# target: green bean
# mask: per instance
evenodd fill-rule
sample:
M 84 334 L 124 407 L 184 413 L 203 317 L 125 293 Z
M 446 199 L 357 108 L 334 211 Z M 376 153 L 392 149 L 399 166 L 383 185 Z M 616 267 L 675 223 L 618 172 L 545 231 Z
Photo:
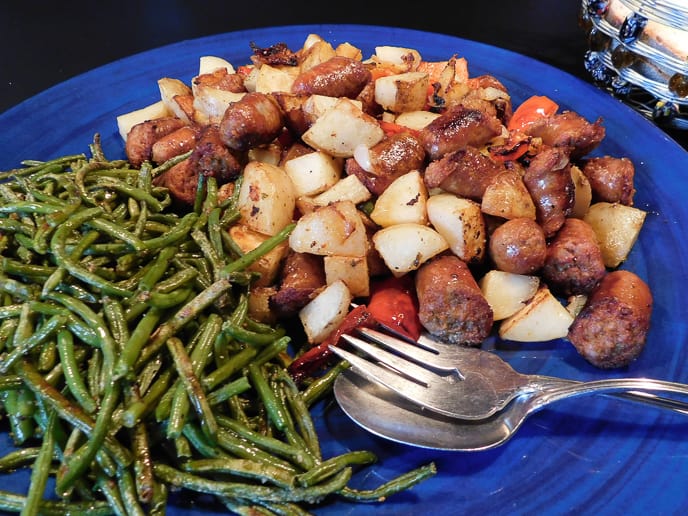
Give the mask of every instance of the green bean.
M 18 276 L 36 281 L 44 281 L 55 271 L 55 267 L 32 264 L 25 264 L 3 256 L 0 266 L 3 272 L 13 275 Z
M 204 377 L 201 381 L 203 386 L 206 390 L 211 390 L 248 364 L 257 354 L 257 349 L 253 347 L 247 347 L 235 354 L 226 362 L 209 374 Z
M 225 279 L 221 279 L 214 283 L 180 308 L 173 316 L 164 323 L 158 327 L 155 336 L 149 344 L 141 352 L 139 363 L 144 362 L 158 351 L 163 346 L 169 338 L 174 336 L 178 331 L 190 321 L 197 317 L 199 313 L 214 302 L 218 298 L 232 287 L 231 282 Z
M 184 471 L 194 474 L 230 474 L 257 480 L 263 483 L 270 483 L 280 487 L 289 488 L 295 485 L 295 474 L 254 460 L 244 459 L 228 458 L 201 459 L 186 461 L 183 465 Z
M 110 235 L 116 239 L 120 240 L 128 244 L 136 251 L 142 251 L 144 247 L 143 241 L 135 235 L 129 232 L 120 226 L 106 219 L 98 217 L 90 220 L 86 224 L 86 226 Z
M 168 246 L 161 249 L 158 254 L 151 267 L 147 270 L 145 275 L 141 277 L 137 291 L 145 293 L 152 291 L 155 286 L 165 274 L 169 265 L 170 260 L 174 257 L 177 252 L 177 248 L 174 246 Z
M 92 435 L 95 424 L 94 420 L 77 405 L 73 404 L 51 385 L 26 361 L 21 361 L 16 366 L 17 372 L 24 381 L 26 386 L 51 407 L 58 412 L 60 418 L 68 421 L 74 426 L 88 435 Z M 106 436 L 103 445 L 118 463 L 125 466 L 131 463 L 131 456 L 128 450 L 110 436 Z
M 196 374 L 194 373 L 191 361 L 185 350 L 181 341 L 177 337 L 173 337 L 167 340 L 167 346 L 171 354 L 180 377 L 181 382 L 184 386 L 190 401 L 200 419 L 201 426 L 205 434 L 211 442 L 217 442 L 217 422 Z
M 118 516 L 127 516 L 127 509 L 122 498 L 115 480 L 100 472 L 96 479 L 96 485 L 107 501 L 113 513 Z
M 31 284 L 26 284 L 3 275 L 0 275 L 0 291 L 10 294 L 14 297 L 26 301 L 37 299 L 38 295 L 38 291 L 35 285 Z
M 297 476 L 296 481 L 301 485 L 307 487 L 319 483 L 337 473 L 346 467 L 353 465 L 364 465 L 371 464 L 377 461 L 376 455 L 368 451 L 352 451 L 334 457 L 322 462 L 308 471 Z
M 247 391 L 250 389 L 251 385 L 246 377 L 242 375 L 239 379 L 235 380 L 212 392 L 207 396 L 208 402 L 211 406 L 216 405 L 225 401 L 232 397 Z
M 126 509 L 126 514 L 130 516 L 144 516 L 145 513 L 139 502 L 136 490 L 135 482 L 129 470 L 125 468 L 119 468 L 117 475 L 117 484 L 123 504 Z
M 73 275 L 86 283 L 101 289 L 106 294 L 128 297 L 132 295 L 130 291 L 121 288 L 93 273 L 85 269 L 73 260 L 66 249 L 66 239 L 68 234 L 85 222 L 102 214 L 102 208 L 91 208 L 80 211 L 74 214 L 63 224 L 56 229 L 51 239 L 51 249 L 54 255 L 58 265 L 63 267 Z
M 27 516 L 38 515 L 40 512 L 40 504 L 48 479 L 50 470 L 49 468 L 53 458 L 53 449 L 55 445 L 54 432 L 57 417 L 56 412 L 52 411 L 49 417 L 48 425 L 44 433 L 40 451 L 33 465 L 26 502 L 21 511 L 21 516 Z
M 39 445 L 34 447 L 19 448 L 11 451 L 2 457 L 0 459 L 0 471 L 5 472 L 10 472 L 32 463 L 40 453 L 41 448 Z
M 112 510 L 109 504 L 104 501 L 87 501 L 79 502 L 46 500 L 42 500 L 39 505 L 41 514 L 47 516 L 63 516 L 71 514 L 87 514 L 90 516 L 112 516 Z M 26 497 L 21 495 L 2 490 L 0 490 L 0 510 L 15 512 L 20 512 L 26 503 Z
M 327 393 L 331 392 L 334 381 L 339 374 L 350 367 L 349 363 L 345 361 L 340 361 L 322 375 L 310 383 L 302 392 L 302 397 L 306 406 L 310 407 Z
M 171 158 L 163 163 L 151 169 L 150 173 L 152 178 L 154 178 L 161 174 L 173 166 L 187 159 L 191 155 L 192 151 L 188 151 L 184 153 Z
M 134 401 L 122 412 L 119 419 L 124 426 L 132 427 L 136 424 L 149 412 L 153 409 L 160 399 L 167 391 L 170 382 L 172 378 L 172 370 L 165 370 L 151 386 L 148 391 L 141 400 Z
M 8 418 L 10 425 L 12 439 L 15 445 L 20 445 L 27 441 L 34 436 L 35 426 L 31 418 L 32 414 L 32 407 L 26 403 L 26 389 L 19 389 L 17 390 L 10 390 L 2 392 L 2 399 Z
M 117 298 L 107 296 L 102 297 L 103 312 L 111 333 L 117 345 L 117 349 L 121 353 L 130 336 L 129 328 L 127 324 L 123 307 Z
M 119 399 L 120 388 L 118 384 L 110 384 L 105 390 L 88 442 L 76 453 L 72 459 L 68 461 L 62 471 L 62 476 L 58 481 L 56 485 L 56 489 L 58 493 L 65 493 L 69 491 L 79 477 L 89 468 L 91 463 L 108 436 L 112 415 Z
M 390 496 L 401 491 L 409 489 L 415 485 L 435 475 L 437 471 L 434 462 L 429 464 L 419 467 L 400 475 L 392 480 L 381 485 L 375 489 L 371 490 L 359 490 L 348 487 L 345 487 L 338 491 L 339 495 L 348 500 L 360 502 L 378 502 L 383 501 Z
M 220 272 L 222 276 L 226 276 L 233 272 L 239 271 L 247 267 L 259 258 L 273 249 L 287 238 L 296 226 L 295 224 L 290 224 L 273 236 L 264 241 L 254 249 L 246 253 L 238 259 L 226 265 Z
M 319 440 L 309 410 L 294 381 L 284 369 L 278 369 L 277 377 L 282 386 L 282 390 L 289 409 L 294 417 L 297 425 L 308 449 L 318 462 L 321 460 Z
M 137 423 L 132 431 L 132 439 L 134 455 L 134 461 L 135 483 L 137 495 L 139 500 L 144 503 L 148 503 L 152 500 L 155 487 L 152 468 L 152 459 L 150 450 L 148 432 L 144 423 Z
M 214 342 L 220 332 L 222 324 L 221 317 L 216 314 L 210 314 L 197 333 L 198 337 L 193 344 L 192 352 L 189 358 L 191 370 L 197 378 L 201 376 L 202 372 L 209 360 Z M 167 433 L 168 437 L 177 437 L 181 434 L 187 416 L 189 405 L 189 397 L 185 395 L 184 385 L 180 384 L 175 390 L 174 398 L 171 403 L 170 414 L 168 418 Z
M 46 372 L 51 370 L 58 362 L 58 353 L 56 345 L 56 341 L 54 338 L 50 338 L 39 346 L 39 351 L 37 361 L 37 369 L 41 372 Z
M 80 160 L 86 159 L 85 154 L 81 153 L 80 154 L 70 155 L 58 158 L 48 161 L 34 161 L 28 160 L 24 162 L 31 165 L 24 168 L 14 169 L 4 172 L 0 172 L 0 179 L 5 179 L 13 177 L 11 176 L 16 176 L 20 177 L 34 174 L 54 165 L 59 165 L 61 170 L 63 165 Z
M 176 244 L 184 238 L 185 238 L 198 218 L 195 213 L 189 213 L 182 218 L 172 229 L 162 236 L 156 237 L 143 241 L 144 249 L 158 249 Z
M 272 501 L 285 502 L 303 501 L 313 503 L 320 501 L 327 495 L 341 490 L 349 480 L 352 472 L 350 468 L 346 468 L 330 480 L 313 487 L 303 488 L 296 487 L 288 489 L 282 489 L 266 486 L 260 486 L 235 482 L 226 482 L 207 479 L 203 477 L 181 471 L 164 464 L 156 464 L 154 468 L 155 473 L 158 477 L 175 486 L 199 492 L 229 497 L 245 498 L 250 500 L 257 499 Z
M 54 315 L 47 320 L 44 324 L 40 325 L 36 331 L 29 337 L 24 339 L 0 360 L 0 374 L 4 374 L 24 355 L 30 352 L 32 349 L 41 344 L 66 324 L 67 317 L 60 315 Z
M 162 316 L 162 311 L 155 307 L 151 307 L 143 318 L 139 322 L 136 327 L 131 333 L 114 367 L 114 376 L 117 378 L 125 376 L 129 373 L 140 356 L 141 350 L 157 326 L 159 321 Z
M 95 412 L 97 408 L 97 404 L 89 392 L 79 371 L 79 367 L 75 357 L 73 335 L 67 330 L 63 329 L 58 332 L 57 339 L 57 345 L 63 370 L 65 377 L 65 381 L 71 393 L 87 414 L 91 414 Z

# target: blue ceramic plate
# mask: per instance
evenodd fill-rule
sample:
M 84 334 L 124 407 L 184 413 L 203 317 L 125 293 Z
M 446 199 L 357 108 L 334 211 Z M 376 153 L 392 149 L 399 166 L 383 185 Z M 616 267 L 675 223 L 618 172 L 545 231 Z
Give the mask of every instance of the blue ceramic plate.
M 262 47 L 284 41 L 292 48 L 300 47 L 309 33 L 316 33 L 335 44 L 347 41 L 361 48 L 367 57 L 377 45 L 394 45 L 417 48 L 425 59 L 440 60 L 455 54 L 468 58 L 470 75 L 492 73 L 508 87 L 515 105 L 533 93 L 555 98 L 563 109 L 575 110 L 590 120 L 602 117 L 608 135 L 596 153 L 630 157 L 636 166 L 636 206 L 649 212 L 640 237 L 624 267 L 636 272 L 650 284 L 656 301 L 646 350 L 628 369 L 603 372 L 587 364 L 566 341 L 505 346 L 493 341 L 486 343 L 523 372 L 557 375 L 581 380 L 617 376 L 648 376 L 688 383 L 687 317 L 683 290 L 688 284 L 686 229 L 688 222 L 688 154 L 653 125 L 621 103 L 576 78 L 524 56 L 459 38 L 404 29 L 348 25 L 314 25 L 281 27 L 238 32 L 179 43 L 117 61 L 60 84 L 0 115 L 0 171 L 14 167 L 23 159 L 44 159 L 86 151 L 95 132 L 101 133 L 106 154 L 112 158 L 123 157 L 123 145 L 117 133 L 116 116 L 158 100 L 157 78 L 167 76 L 189 81 L 196 73 L 200 55 L 219 55 L 236 65 L 248 63 L 251 41 Z M 360 488 L 372 488 L 406 470 L 434 460 L 439 472 L 434 478 L 381 504 L 343 504 L 335 501 L 315 509 L 316 514 L 582 514 L 675 514 L 688 507 L 688 418 L 601 397 L 586 397 L 559 403 L 532 416 L 513 439 L 500 448 L 478 453 L 444 452 L 412 448 L 369 435 L 348 419 L 333 401 L 318 406 L 315 415 L 326 457 L 353 449 L 372 449 L 380 459 L 374 467 L 359 472 L 352 483 Z M 170 516 L 221 514 L 220 509 L 205 507 L 201 499 L 189 502 L 188 493 L 176 497 Z M 28 473 L 5 478 L 3 488 L 25 492 Z M 9 449 L 9 436 L 1 435 L 0 454 Z

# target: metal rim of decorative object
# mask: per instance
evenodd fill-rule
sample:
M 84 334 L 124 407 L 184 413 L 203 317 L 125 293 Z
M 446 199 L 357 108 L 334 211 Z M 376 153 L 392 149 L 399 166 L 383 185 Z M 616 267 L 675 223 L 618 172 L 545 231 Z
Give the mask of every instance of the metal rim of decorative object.
M 688 3 L 679 4 L 671 0 L 619 0 L 631 11 L 619 28 L 613 25 L 604 17 L 611 2 L 604 0 L 582 0 L 580 19 L 582 26 L 588 30 L 590 47 L 585 57 L 585 66 L 595 83 L 630 105 L 642 114 L 662 126 L 686 130 L 688 126 L 688 62 L 651 46 L 639 37 L 648 20 L 680 30 L 688 28 Z M 650 77 L 630 65 L 641 60 L 672 76 L 666 80 L 660 80 L 656 77 Z M 602 44 L 593 43 L 604 39 Z

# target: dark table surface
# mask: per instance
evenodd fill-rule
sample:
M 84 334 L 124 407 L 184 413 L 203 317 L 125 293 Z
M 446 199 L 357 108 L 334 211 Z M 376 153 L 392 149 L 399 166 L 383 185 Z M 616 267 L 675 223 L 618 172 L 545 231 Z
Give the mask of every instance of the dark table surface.
M 224 0 L 179 0 L 115 1 L 73 0 L 68 2 L 38 1 L 22 1 L 4 2 L 0 9 L 0 113 L 51 86 L 96 67 L 136 53 L 179 41 L 220 33 L 257 27 L 322 23 L 346 23 L 403 27 L 453 35 L 508 49 L 538 59 L 586 80 L 591 81 L 582 63 L 587 46 L 586 32 L 579 26 L 580 0 L 507 0 L 415 3 L 409 6 L 396 1 L 368 1 L 348 0 L 342 3 L 305 5 L 285 1 L 235 2 Z M 668 131 L 669 136 L 688 149 L 688 134 L 684 131 Z

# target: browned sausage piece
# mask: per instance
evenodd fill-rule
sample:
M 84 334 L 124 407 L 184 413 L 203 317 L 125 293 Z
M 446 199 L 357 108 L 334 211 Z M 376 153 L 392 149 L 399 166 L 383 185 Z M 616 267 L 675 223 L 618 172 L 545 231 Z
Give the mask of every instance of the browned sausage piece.
M 245 162 L 244 156 L 240 153 L 227 148 L 223 143 L 219 129 L 217 125 L 212 124 L 204 127 L 198 138 L 198 141 L 189 159 L 192 168 L 197 177 L 200 173 L 206 176 L 215 177 L 220 185 L 232 180 L 239 176 L 243 169 Z
M 179 204 L 188 206 L 193 204 L 195 200 L 198 183 L 198 173 L 192 165 L 189 158 L 175 165 L 152 180 L 156 186 L 162 186 L 169 189 L 171 197 Z
M 153 144 L 151 151 L 151 158 L 154 163 L 162 163 L 174 157 L 193 149 L 199 132 L 198 128 L 191 126 L 184 126 L 162 137 Z
M 442 255 L 423 264 L 416 273 L 415 284 L 419 302 L 419 317 L 422 324 L 429 333 L 444 341 L 471 346 L 478 346 L 489 334 L 493 324 L 493 312 L 466 264 L 455 255 Z
M 446 110 L 443 114 L 433 120 L 420 131 L 421 140 L 431 160 L 435 160 L 450 152 L 464 149 L 468 146 L 480 147 L 502 132 L 501 122 L 494 116 L 477 109 L 471 109 L 457 103 Z
M 553 147 L 544 147 L 530 162 L 523 176 L 524 183 L 535 203 L 537 221 L 542 227 L 547 238 L 551 237 L 557 232 L 572 209 L 574 200 L 574 184 L 572 179 L 568 157 L 564 151 Z
M 306 70 L 297 76 L 292 86 L 292 93 L 311 95 L 316 94 L 334 97 L 341 97 L 356 98 L 365 86 L 371 79 L 371 74 L 367 67 L 357 60 L 342 56 L 335 56 Z
M 590 183 L 593 195 L 593 200 L 613 203 L 617 202 L 629 206 L 633 205 L 633 198 L 635 193 L 634 182 L 634 166 L 629 158 L 617 158 L 609 156 L 602 156 L 585 160 L 582 171 Z
M 166 117 L 159 119 L 151 120 L 139 123 L 132 127 L 127 136 L 125 147 L 125 151 L 128 159 L 132 166 L 139 168 L 144 161 L 152 160 L 152 148 L 155 142 L 185 125 L 183 121 L 174 117 Z
M 270 297 L 270 307 L 279 319 L 293 316 L 315 296 L 319 289 L 326 284 L 323 260 L 321 256 L 305 253 L 299 253 L 290 251 L 285 260 L 282 273 L 280 286 L 277 292 Z
M 278 104 L 271 96 L 256 91 L 245 95 L 238 101 L 231 104 L 226 110 L 220 123 L 220 132 L 223 143 L 232 150 L 244 151 L 261 144 L 269 143 L 279 135 L 284 125 L 284 116 Z
M 565 296 L 589 293 L 607 272 L 604 263 L 603 257 L 594 231 L 588 223 L 580 219 L 574 218 L 567 218 L 563 225 L 549 244 L 542 274 L 543 278 L 553 292 Z
M 425 154 L 424 149 L 417 138 L 408 132 L 402 132 L 388 136 L 368 150 L 368 157 L 367 170 L 363 169 L 359 163 L 353 158 L 348 158 L 345 164 L 345 169 L 348 175 L 355 175 L 374 195 L 379 195 L 397 178 L 408 172 L 421 169 L 424 164 Z
M 468 145 L 465 149 L 448 153 L 441 158 L 430 163 L 426 168 L 424 174 L 424 182 L 428 188 L 439 187 L 448 192 L 477 201 L 481 200 L 486 189 L 495 177 L 505 170 L 504 165 L 493 160 L 489 157 L 481 153 L 479 149 Z
M 526 134 L 541 138 L 544 145 L 562 148 L 573 158 L 579 158 L 588 154 L 598 146 L 605 136 L 605 129 L 600 118 L 593 123 L 588 122 L 583 116 L 571 111 L 565 112 L 542 118 L 527 126 L 525 130 Z
M 647 333 L 649 329 L 653 302 L 652 294 L 647 284 L 635 274 L 629 271 L 617 270 L 607 274 L 590 294 L 584 307 L 578 315 L 569 329 L 568 338 L 580 354 L 593 365 L 602 368 L 613 368 L 626 366 L 639 356 L 645 345 Z
M 544 232 L 538 223 L 528 218 L 517 218 L 506 221 L 496 228 L 490 237 L 489 246 L 489 254 L 498 269 L 507 272 L 518 274 L 532 274 L 541 269 L 544 264 L 547 253 L 547 245 Z

